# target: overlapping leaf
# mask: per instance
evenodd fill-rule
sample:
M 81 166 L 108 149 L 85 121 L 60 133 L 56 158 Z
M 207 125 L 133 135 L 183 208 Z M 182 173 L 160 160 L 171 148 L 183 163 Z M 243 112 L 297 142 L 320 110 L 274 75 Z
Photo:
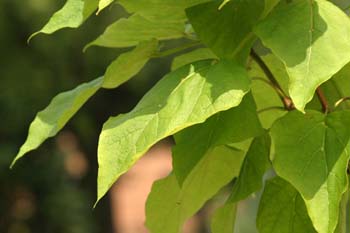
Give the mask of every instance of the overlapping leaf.
M 87 83 L 83 84 L 70 91 L 64 92 L 56 96 L 48 106 L 42 111 L 38 113 L 34 120 L 31 124 L 29 130 L 28 138 L 27 139 L 20 149 L 12 165 L 19 159 L 25 155 L 28 152 L 35 149 L 39 146 L 48 138 L 55 136 L 59 130 L 61 130 L 69 120 L 81 107 L 101 86 L 104 78 L 100 78 Z
M 192 171 L 186 179 L 182 187 L 179 186 L 175 176 L 173 174 L 166 178 L 154 184 L 146 206 L 146 225 L 152 233 L 178 233 L 186 219 L 190 217 L 198 211 L 202 207 L 205 202 L 218 192 L 221 188 L 238 175 L 244 156 L 243 151 L 225 146 L 219 146 L 207 153 Z
M 217 57 L 210 49 L 206 48 L 200 48 L 189 52 L 175 57 L 172 63 L 171 70 L 175 70 L 185 65 L 187 65 L 197 61 L 211 59 L 217 59 Z
M 76 28 L 80 26 L 97 8 L 98 0 L 67 0 L 66 4 L 58 11 L 54 14 L 46 25 L 39 31 L 33 34 L 30 39 L 34 36 L 40 33 L 50 34 L 60 29 L 68 27 L 69 28 Z
M 350 111 L 341 111 L 332 113 L 326 116 L 323 114 L 315 111 L 309 112 L 305 115 L 295 111 L 288 114 L 276 122 L 271 130 L 275 154 L 273 160 L 273 165 L 277 174 L 292 184 L 301 194 L 305 201 L 310 217 L 313 222 L 315 229 L 320 233 L 333 233 L 337 225 L 339 212 L 339 206 L 341 198 L 347 187 L 347 179 L 346 171 L 349 158 L 349 148 L 348 144 L 350 139 Z
M 262 129 L 256 112 L 256 107 L 252 95 L 246 95 L 241 104 L 237 107 L 217 114 L 211 117 L 205 122 L 201 124 L 193 126 L 182 131 L 175 135 L 176 146 L 173 149 L 173 169 L 178 181 L 181 186 L 187 176 L 205 154 L 214 147 L 221 145 L 230 144 L 242 141 L 246 139 L 254 137 L 262 133 Z
M 189 126 L 203 122 L 212 115 L 239 105 L 243 97 L 249 90 L 250 83 L 244 68 L 239 66 L 233 62 L 225 61 L 212 65 L 210 61 L 205 61 L 186 66 L 169 74 L 162 79 L 140 102 L 130 113 L 111 118 L 106 122 L 101 133 L 98 152 L 99 159 L 98 192 L 98 200 L 102 197 L 121 174 L 125 172 L 156 142 Z
M 290 84 L 289 91 L 295 105 L 299 110 L 303 111 L 305 106 L 312 98 L 317 87 L 321 84 L 329 79 L 345 65 L 350 61 L 350 22 L 348 17 L 338 8 L 328 1 L 322 0 L 295 0 L 288 3 L 282 4 L 277 8 L 261 23 L 256 27 L 255 31 L 262 40 L 264 44 L 272 50 L 286 65 L 290 78 Z
M 311 222 L 306 210 L 305 204 L 301 196 L 295 188 L 287 182 L 280 178 L 277 177 L 267 181 L 260 203 L 257 219 L 257 227 L 260 233 L 316 233 Z
M 180 38 L 184 36 L 184 24 L 176 22 L 161 21 L 152 21 L 138 14 L 134 14 L 128 18 L 124 18 L 119 20 L 108 27 L 102 35 L 101 35 L 95 40 L 87 45 L 85 49 L 93 45 L 101 46 L 106 47 L 128 47 L 137 45 L 139 42 L 151 40 L 153 39 L 164 40 Z

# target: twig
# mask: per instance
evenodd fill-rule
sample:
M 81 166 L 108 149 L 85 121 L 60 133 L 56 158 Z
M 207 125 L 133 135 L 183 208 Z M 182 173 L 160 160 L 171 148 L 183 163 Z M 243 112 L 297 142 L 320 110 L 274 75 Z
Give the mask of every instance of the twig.
M 289 111 L 294 109 L 294 105 L 292 101 L 288 96 L 283 90 L 276 79 L 273 74 L 269 68 L 256 52 L 252 49 L 250 54 L 253 59 L 259 66 L 273 85 L 274 89 L 278 90 L 278 92 L 277 92 L 280 98 L 284 105 L 285 109 Z
M 334 105 L 335 108 L 339 107 L 341 104 L 345 102 L 350 100 L 350 97 L 344 97 L 340 99 L 334 104 Z
M 321 88 L 319 86 L 316 91 L 318 98 L 322 106 L 323 111 L 324 113 L 328 113 L 329 111 L 329 107 L 328 102 Z

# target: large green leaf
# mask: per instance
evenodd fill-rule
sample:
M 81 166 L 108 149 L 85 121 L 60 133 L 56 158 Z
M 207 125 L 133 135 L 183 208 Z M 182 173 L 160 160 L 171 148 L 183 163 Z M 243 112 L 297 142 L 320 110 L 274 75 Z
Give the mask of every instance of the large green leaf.
M 275 123 L 271 130 L 275 154 L 273 158 L 273 165 L 277 174 L 292 184 L 300 192 L 304 199 L 310 216 L 316 229 L 320 233 L 333 233 L 338 221 L 339 209 L 339 205 L 342 195 L 346 191 L 347 185 L 346 171 L 349 157 L 347 145 L 350 139 L 350 111 L 341 111 L 332 113 L 326 116 L 324 114 L 314 111 L 309 112 L 305 115 L 299 112 L 295 111 L 289 113 Z
M 204 122 L 207 118 L 218 112 L 226 110 L 238 105 L 241 101 L 243 97 L 249 90 L 250 82 L 244 68 L 230 61 L 222 61 L 212 66 L 210 61 L 205 61 L 186 66 L 167 75 L 154 87 L 151 90 L 130 113 L 110 118 L 103 127 L 100 137 L 98 152 L 99 169 L 98 182 L 98 200 L 104 195 L 121 174 L 125 173 L 147 150 L 158 141 L 183 129 L 196 124 Z
M 58 11 L 54 14 L 46 25 L 39 31 L 33 34 L 29 39 L 29 40 L 36 35 L 40 33 L 50 34 L 60 29 L 68 27 L 69 28 L 76 28 L 80 26 L 97 8 L 98 0 L 67 0 L 66 4 Z
M 158 46 L 158 42 L 155 40 L 145 42 L 141 42 L 136 48 L 129 52 L 123 53 L 108 67 L 104 77 L 103 88 L 114 88 L 120 85 L 138 73 L 154 54 L 157 50 Z
M 270 168 L 269 158 L 268 160 L 270 149 L 270 140 L 269 136 L 266 132 L 265 134 L 255 138 L 251 143 L 248 149 L 243 148 L 243 151 L 247 151 L 245 156 L 244 161 L 241 167 L 239 176 L 235 182 L 234 187 L 230 196 L 224 205 L 215 210 L 212 221 L 211 227 L 212 233 L 230 233 L 234 232 L 235 221 L 236 213 L 236 208 L 237 202 L 246 198 L 246 197 L 262 188 L 262 182 L 263 176 L 268 168 Z
M 217 59 L 217 57 L 210 49 L 206 48 L 200 48 L 190 52 L 180 55 L 174 58 L 174 59 L 171 66 L 171 70 L 175 70 L 178 68 L 182 67 L 182 66 L 190 64 L 196 61 L 211 59 Z
M 306 210 L 305 204 L 301 196 L 295 188 L 287 182 L 277 176 L 267 182 L 260 202 L 257 219 L 257 227 L 260 233 L 316 233 L 311 222 Z
M 256 107 L 253 99 L 251 95 L 246 95 L 239 106 L 226 111 L 221 112 L 211 117 L 205 122 L 201 124 L 195 125 L 182 131 L 175 135 L 176 146 L 173 147 L 173 169 L 178 181 L 181 186 L 187 176 L 204 155 L 213 148 L 219 145 L 224 145 L 242 141 L 262 133 L 262 129 L 256 111 Z
M 102 35 L 101 35 L 95 40 L 87 45 L 85 49 L 89 47 L 94 45 L 108 47 L 128 47 L 137 45 L 140 42 L 149 40 L 153 39 L 164 40 L 180 38 L 184 36 L 185 27 L 183 23 L 176 22 L 160 21 L 152 21 L 140 15 L 134 14 L 128 18 L 124 18 L 119 20 L 108 27 Z
M 187 15 L 194 29 L 200 38 L 218 57 L 231 59 L 236 58 L 243 63 L 244 63 L 249 53 L 249 51 L 255 39 L 255 37 L 252 31 L 253 27 L 258 21 L 262 17 L 266 14 L 264 1 L 260 0 L 229 1 L 219 10 L 222 1 L 217 0 L 201 4 L 190 8 L 186 10 Z M 274 6 L 279 1 L 271 1 L 267 0 L 266 5 Z
M 180 232 L 181 227 L 185 221 L 199 210 L 205 203 L 209 199 L 214 195 L 225 185 L 238 175 L 244 156 L 244 152 L 227 146 L 219 146 L 208 153 L 197 165 L 186 179 L 182 187 L 179 186 L 174 174 L 154 184 L 146 205 L 146 225 L 152 233 L 176 233 Z
M 70 91 L 64 92 L 56 96 L 52 101 L 43 111 L 39 112 L 30 126 L 27 140 L 25 142 L 20 149 L 12 164 L 12 167 L 16 161 L 22 157 L 28 152 L 37 148 L 48 138 L 55 136 L 59 130 L 61 130 L 70 119 L 82 106 L 101 86 L 104 78 L 100 78 L 87 83 L 83 84 L 74 89 Z
M 254 30 L 262 40 L 264 44 L 272 50 L 286 65 L 290 78 L 290 94 L 297 109 L 303 111 L 305 106 L 312 98 L 317 87 L 321 84 L 329 79 L 346 64 L 350 61 L 350 22 L 348 17 L 338 8 L 328 1 L 322 0 L 295 0 L 288 3 L 282 4 L 277 8 L 261 23 Z

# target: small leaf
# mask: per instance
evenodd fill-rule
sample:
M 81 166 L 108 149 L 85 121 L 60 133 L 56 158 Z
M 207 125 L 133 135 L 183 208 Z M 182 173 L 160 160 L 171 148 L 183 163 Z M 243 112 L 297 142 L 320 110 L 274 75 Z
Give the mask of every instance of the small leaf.
M 205 121 L 204 123 L 193 126 L 183 130 L 175 135 L 176 144 L 173 148 L 173 170 L 180 185 L 182 185 L 187 176 L 206 153 L 214 147 L 221 145 L 236 143 L 256 136 L 262 133 L 263 131 L 258 118 L 254 101 L 251 95 L 247 94 L 244 98 L 239 106 L 216 114 Z
M 117 21 L 109 26 L 102 35 L 101 35 L 95 40 L 87 45 L 84 49 L 85 50 L 89 47 L 94 45 L 98 46 L 119 48 L 135 46 L 139 44 L 139 42 L 146 41 L 154 39 L 161 40 L 166 40 L 180 38 L 184 36 L 185 27 L 183 22 L 179 22 L 157 21 L 153 21 L 149 20 L 138 14 L 134 14 L 128 18 L 124 18 Z
M 107 69 L 102 87 L 106 88 L 114 88 L 120 85 L 128 80 L 139 72 L 157 50 L 158 42 L 155 40 L 150 40 L 152 41 L 142 42 L 134 49 L 132 51 L 121 54 Z
M 289 92 L 297 109 L 303 111 L 305 106 L 312 98 L 317 87 L 329 79 L 350 61 L 350 22 L 348 17 L 338 8 L 328 1 L 322 0 L 314 0 L 310 1 L 300 0 L 294 0 L 287 4 L 280 4 L 278 8 L 271 13 L 268 17 L 255 28 L 255 31 L 262 40 L 264 44 L 272 50 L 286 65 L 290 78 L 290 83 Z
M 64 92 L 56 96 L 52 101 L 43 111 L 39 112 L 30 126 L 27 140 L 25 142 L 20 149 L 11 166 L 13 166 L 17 160 L 24 156 L 28 152 L 35 149 L 41 145 L 46 139 L 54 136 L 61 130 L 70 119 L 82 106 L 101 86 L 103 78 L 99 78 L 88 83 L 83 84 L 70 91 Z
M 273 165 L 275 170 L 278 175 L 292 184 L 301 194 L 305 201 L 310 216 L 316 229 L 320 233 L 333 233 L 338 221 L 339 209 L 339 205 L 341 198 L 347 187 L 347 176 L 346 171 L 349 158 L 349 148 L 347 145 L 350 139 L 350 111 L 344 111 L 334 112 L 326 116 L 321 113 L 314 111 L 309 112 L 305 115 L 299 112 L 295 111 L 289 113 L 276 122 L 271 129 L 271 134 L 275 153 L 273 159 Z
M 28 41 L 35 36 L 40 33 L 51 34 L 60 29 L 65 28 L 76 28 L 80 26 L 97 8 L 98 0 L 67 0 L 66 4 L 58 11 L 54 14 L 46 25 L 39 31 L 31 35 Z
M 178 184 L 176 178 L 173 174 L 162 180 L 156 182 L 153 186 L 146 205 L 146 225 L 152 233 L 178 233 L 185 221 L 199 210 L 204 204 L 208 200 L 215 195 L 218 191 L 235 177 L 239 174 L 240 167 L 244 157 L 244 152 L 227 146 L 220 146 L 207 153 L 192 171 L 183 184 L 182 189 Z
M 98 182 L 98 200 L 104 195 L 121 174 L 125 173 L 150 147 L 160 140 L 183 129 L 199 123 L 203 122 L 212 115 L 239 105 L 243 97 L 249 90 L 250 83 L 244 68 L 230 61 L 222 61 L 212 66 L 209 61 L 205 61 L 186 66 L 167 75 L 154 87 L 150 91 L 130 113 L 110 118 L 104 125 L 100 137 L 98 152 L 99 169 Z
M 301 196 L 295 188 L 287 182 L 277 176 L 267 182 L 260 202 L 257 219 L 257 227 L 260 233 L 316 233 L 311 222 L 306 210 L 305 204 Z
M 185 65 L 187 65 L 197 61 L 211 59 L 217 59 L 217 57 L 210 49 L 206 48 L 200 48 L 195 50 L 194 50 L 185 54 L 180 55 L 174 58 L 173 62 L 172 63 L 171 70 L 175 70 Z

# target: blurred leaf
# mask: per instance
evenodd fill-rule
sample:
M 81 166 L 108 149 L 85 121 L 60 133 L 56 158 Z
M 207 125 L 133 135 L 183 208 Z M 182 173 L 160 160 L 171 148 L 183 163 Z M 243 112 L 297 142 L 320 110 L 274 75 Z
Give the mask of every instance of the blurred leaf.
M 184 36 L 184 32 L 185 28 L 183 24 L 178 22 L 158 21 L 157 22 L 149 20 L 138 14 L 134 14 L 128 18 L 124 18 L 119 20 L 108 27 L 102 35 L 101 35 L 95 40 L 87 45 L 85 49 L 89 47 L 94 45 L 98 46 L 111 47 L 125 47 L 136 46 L 139 42 L 146 41 L 153 39 L 164 40 L 180 38 Z
M 39 146 L 48 138 L 55 136 L 57 132 L 61 130 L 70 119 L 82 106 L 101 86 L 103 78 L 99 78 L 87 83 L 82 84 L 71 91 L 64 92 L 56 96 L 52 101 L 43 111 L 39 112 L 30 126 L 27 140 L 25 142 L 20 149 L 11 166 L 13 166 L 17 160 L 24 156 L 28 152 L 35 149 Z
M 67 0 L 66 4 L 50 18 L 49 22 L 39 31 L 35 33 L 30 36 L 29 40 L 35 36 L 40 33 L 51 34 L 60 29 L 68 27 L 69 28 L 76 28 L 80 26 L 97 8 L 98 0 Z

